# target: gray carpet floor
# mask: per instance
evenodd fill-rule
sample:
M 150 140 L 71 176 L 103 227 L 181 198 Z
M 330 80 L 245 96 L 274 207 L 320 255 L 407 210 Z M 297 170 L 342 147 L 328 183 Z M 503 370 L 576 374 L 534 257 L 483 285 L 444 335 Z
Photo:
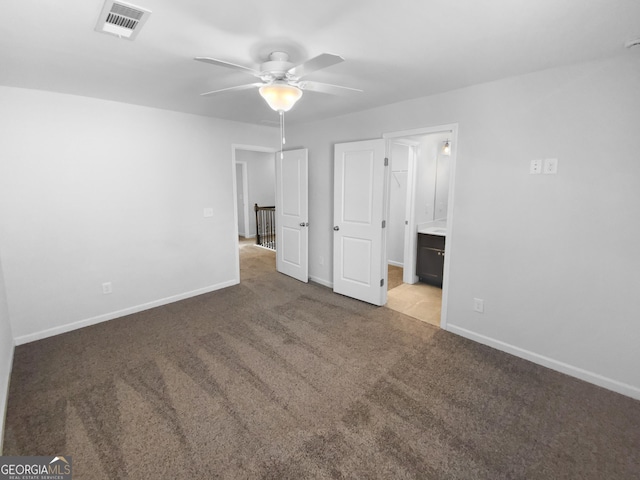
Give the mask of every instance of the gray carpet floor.
M 379 308 L 337 295 L 319 285 L 306 285 L 275 272 L 273 253 L 244 244 L 240 285 L 17 347 L 11 381 L 5 436 L 5 455 L 71 455 L 76 479 L 343 479 L 640 479 L 640 402 L 627 398 L 445 332 L 386 308 Z

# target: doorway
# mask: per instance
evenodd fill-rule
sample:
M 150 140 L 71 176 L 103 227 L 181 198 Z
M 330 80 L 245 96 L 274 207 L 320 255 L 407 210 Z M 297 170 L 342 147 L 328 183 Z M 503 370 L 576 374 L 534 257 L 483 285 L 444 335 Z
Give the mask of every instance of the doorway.
M 235 237 L 236 242 L 237 282 L 241 282 L 241 276 L 246 276 L 247 268 L 241 268 L 240 249 L 244 253 L 261 247 L 250 241 L 254 238 L 261 238 L 263 232 L 258 233 L 257 211 L 271 210 L 273 215 L 270 221 L 271 238 L 273 245 L 268 245 L 274 257 L 261 255 L 261 260 L 274 264 L 275 270 L 304 282 L 308 282 L 308 184 L 307 149 L 283 151 L 276 155 L 277 150 L 266 147 L 233 144 L 232 149 L 232 163 L 234 198 L 234 211 L 237 229 Z M 252 212 L 256 222 L 249 221 Z M 244 224 L 244 235 L 241 235 L 242 224 Z M 255 206 L 265 207 L 263 209 L 253 208 Z
M 240 229 L 240 220 L 242 219 L 244 224 L 242 229 L 244 233 L 243 238 L 256 238 L 256 231 L 254 205 L 265 206 L 275 206 L 276 185 L 275 174 L 275 150 L 270 148 L 254 146 L 238 146 L 234 145 L 233 154 L 234 167 L 236 175 L 236 209 L 238 213 L 238 234 L 243 233 Z M 242 179 L 238 179 L 238 174 L 242 175 Z
M 387 152 L 390 162 L 387 208 L 388 228 L 387 234 L 388 290 L 387 307 L 442 328 L 446 328 L 446 303 L 449 281 L 449 267 L 453 197 L 453 173 L 455 162 L 455 148 L 457 137 L 457 124 L 390 133 L 383 136 L 387 141 Z M 441 285 L 420 282 L 416 271 L 418 256 L 418 232 L 438 231 L 446 243 Z
M 247 277 L 247 269 L 243 269 L 243 273 L 241 277 L 240 258 L 240 250 L 259 248 L 254 246 L 256 233 L 254 220 L 255 216 L 253 208 L 254 203 L 274 205 L 275 199 L 275 154 L 277 150 L 269 147 L 250 145 L 232 144 L 232 163 L 234 198 L 234 211 L 237 228 L 235 233 L 236 249 L 236 278 L 238 283 Z M 266 261 L 275 268 L 275 254 L 271 256 L 260 256 L 262 262 Z M 261 163 L 270 163 L 270 166 L 264 165 L 253 172 L 252 167 Z M 251 178 L 256 179 L 266 178 L 266 182 L 252 182 Z

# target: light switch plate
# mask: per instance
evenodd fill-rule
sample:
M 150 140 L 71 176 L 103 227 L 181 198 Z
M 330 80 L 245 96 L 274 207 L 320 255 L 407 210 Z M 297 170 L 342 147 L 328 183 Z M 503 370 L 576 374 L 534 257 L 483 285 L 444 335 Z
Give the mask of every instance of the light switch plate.
M 206 218 L 207 217 L 213 217 L 213 208 L 204 208 L 203 212 L 203 216 Z
M 557 173 L 558 165 L 558 159 L 556 158 L 549 158 L 544 160 L 543 171 L 544 174 L 555 174 Z
M 529 173 L 532 174 L 538 174 L 542 173 L 542 160 L 540 159 L 533 159 L 535 160 L 531 160 Z
M 474 305 L 474 311 L 478 313 L 484 313 L 484 301 L 483 299 L 475 298 L 473 299 Z

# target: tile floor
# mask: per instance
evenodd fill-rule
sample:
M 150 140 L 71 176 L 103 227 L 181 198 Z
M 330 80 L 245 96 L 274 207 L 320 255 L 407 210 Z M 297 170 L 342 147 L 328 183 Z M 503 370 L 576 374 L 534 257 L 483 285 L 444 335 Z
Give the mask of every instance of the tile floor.
M 420 282 L 412 285 L 404 283 L 388 291 L 388 297 L 386 307 L 400 312 L 438 327 L 440 326 L 440 321 L 442 297 L 442 290 L 443 289 Z

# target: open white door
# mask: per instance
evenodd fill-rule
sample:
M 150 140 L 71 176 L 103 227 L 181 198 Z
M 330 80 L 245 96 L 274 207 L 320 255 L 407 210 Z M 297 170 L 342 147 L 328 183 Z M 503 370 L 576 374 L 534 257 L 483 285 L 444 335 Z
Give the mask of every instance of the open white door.
M 276 253 L 276 267 L 278 271 L 306 283 L 308 282 L 308 160 L 307 148 L 283 152 L 283 159 L 278 152 L 276 158 L 276 235 L 277 242 Z
M 334 292 L 358 299 L 376 305 L 385 305 L 387 298 L 386 276 L 387 277 L 384 227 L 386 171 L 385 148 L 385 140 L 378 139 L 350 143 L 336 144 L 334 163 L 334 233 L 333 286 Z

